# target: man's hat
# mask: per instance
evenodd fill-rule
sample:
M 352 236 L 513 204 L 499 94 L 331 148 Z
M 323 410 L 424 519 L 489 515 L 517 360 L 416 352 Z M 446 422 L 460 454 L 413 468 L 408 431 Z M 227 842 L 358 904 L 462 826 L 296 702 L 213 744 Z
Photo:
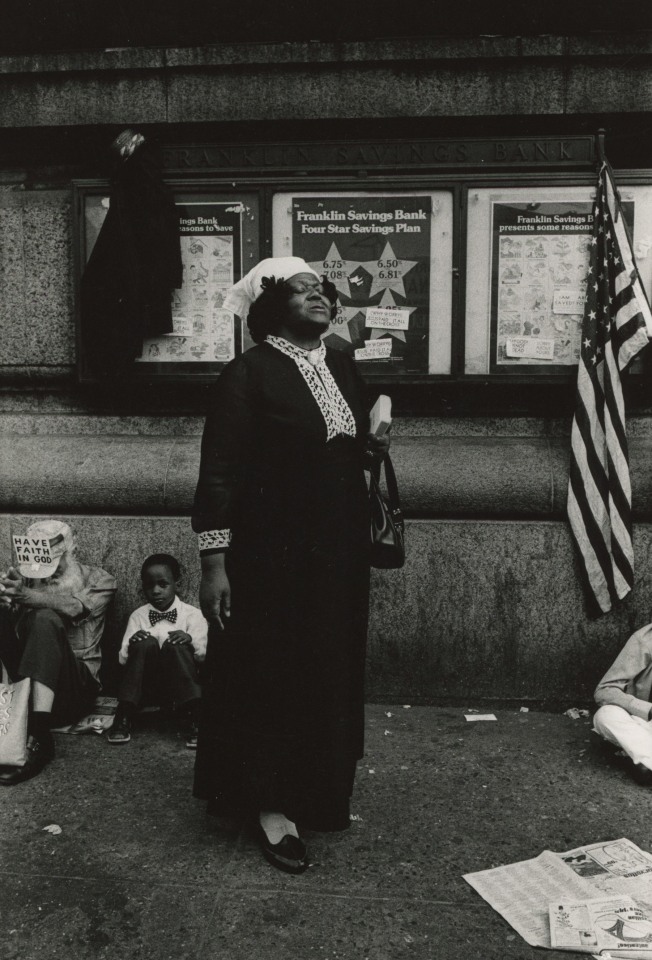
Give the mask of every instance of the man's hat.
M 73 536 L 71 528 L 65 522 L 54 520 L 40 520 L 30 525 L 26 532 L 26 537 L 32 540 L 41 540 L 46 541 L 49 551 L 50 562 L 46 563 L 35 561 L 18 563 L 17 568 L 22 576 L 29 579 L 44 579 L 52 576 L 58 567 L 62 556 L 73 547 Z

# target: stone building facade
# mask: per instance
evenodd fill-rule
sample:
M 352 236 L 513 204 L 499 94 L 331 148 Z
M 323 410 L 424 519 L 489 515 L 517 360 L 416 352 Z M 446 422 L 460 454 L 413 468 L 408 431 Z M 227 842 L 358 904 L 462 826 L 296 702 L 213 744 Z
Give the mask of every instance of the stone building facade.
M 592 138 L 604 127 L 607 153 L 618 177 L 638 190 L 635 215 L 645 222 L 652 171 L 648 140 L 652 121 L 652 41 L 641 33 L 587 37 L 554 36 L 397 39 L 315 43 L 301 41 L 0 56 L 0 377 L 0 561 L 9 562 L 11 532 L 20 533 L 35 514 L 68 518 L 75 526 L 83 555 L 113 571 L 121 586 L 106 644 L 109 660 L 128 611 L 139 602 L 137 575 L 143 556 L 160 549 L 176 553 L 184 564 L 188 597 L 196 596 L 199 563 L 189 521 L 209 378 L 150 377 L 124 382 L 83 382 L 76 314 L 84 185 L 106 183 L 109 142 L 127 125 L 165 144 L 174 189 L 296 192 L 301 185 L 332 194 L 450 190 L 453 260 L 436 282 L 451 286 L 445 371 L 370 378 L 370 390 L 391 393 L 396 411 L 393 452 L 408 522 L 408 561 L 403 571 L 373 572 L 368 696 L 402 701 L 507 699 L 520 701 L 584 701 L 627 634 L 649 620 L 652 566 L 652 421 L 646 363 L 626 385 L 635 520 L 636 586 L 627 603 L 599 621 L 588 619 L 564 512 L 574 389 L 572 371 L 556 377 L 470 372 L 466 364 L 475 264 L 469 250 L 469 187 L 505 197 L 513 186 L 538 190 L 574 185 L 589 190 L 594 177 Z M 269 219 L 256 253 L 270 255 L 273 226 L 263 198 L 260 215 Z M 489 289 L 478 312 L 490 314 Z M 580 155 L 563 145 L 579 143 Z

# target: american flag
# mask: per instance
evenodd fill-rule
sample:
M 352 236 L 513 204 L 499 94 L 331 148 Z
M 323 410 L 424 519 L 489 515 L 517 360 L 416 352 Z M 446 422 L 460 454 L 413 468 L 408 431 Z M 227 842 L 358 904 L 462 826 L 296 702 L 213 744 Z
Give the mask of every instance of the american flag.
M 652 336 L 652 314 L 636 268 L 630 240 L 609 166 L 603 161 L 599 174 L 594 207 L 575 412 L 572 430 L 572 446 L 568 498 L 568 514 L 573 535 L 578 547 L 590 595 L 603 613 L 631 590 L 634 581 L 631 515 L 631 494 L 621 373 Z

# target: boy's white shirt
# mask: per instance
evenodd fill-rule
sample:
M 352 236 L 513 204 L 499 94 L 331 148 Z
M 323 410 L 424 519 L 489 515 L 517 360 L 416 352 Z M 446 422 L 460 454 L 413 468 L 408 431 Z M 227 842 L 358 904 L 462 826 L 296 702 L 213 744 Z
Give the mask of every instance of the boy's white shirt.
M 174 624 L 167 619 L 159 620 L 156 624 L 152 625 L 149 618 L 149 610 L 160 612 L 155 607 L 148 603 L 136 609 L 129 618 L 119 653 L 119 662 L 123 665 L 127 663 L 130 638 L 139 630 L 143 630 L 155 637 L 161 648 L 170 632 L 180 630 L 190 635 L 195 659 L 200 662 L 205 658 L 207 641 L 208 624 L 199 609 L 184 602 L 176 597 L 165 613 L 177 609 L 177 619 Z

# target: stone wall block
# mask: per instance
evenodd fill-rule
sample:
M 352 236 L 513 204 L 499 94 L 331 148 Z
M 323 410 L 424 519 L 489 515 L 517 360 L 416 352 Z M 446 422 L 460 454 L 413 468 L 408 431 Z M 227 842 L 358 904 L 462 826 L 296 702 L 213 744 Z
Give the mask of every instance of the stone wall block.
M 626 58 L 616 67 L 613 61 L 594 59 L 583 61 L 569 61 L 569 71 L 567 85 L 566 111 L 570 114 L 594 113 L 601 114 L 624 112 L 645 112 L 652 109 L 652 74 L 650 68 L 650 57 L 640 57 L 632 56 Z
M 201 436 L 196 436 L 192 438 L 177 438 L 171 450 L 164 494 L 164 502 L 166 509 L 172 512 L 190 514 L 192 508 L 199 470 Z
M 255 70 L 243 68 L 213 72 L 180 71 L 169 74 L 169 122 L 301 119 L 506 114 L 559 113 L 563 111 L 563 75 L 559 63 L 535 64 L 516 61 L 502 62 L 495 68 L 474 61 L 470 63 L 423 65 L 396 63 L 380 66 L 368 64 L 315 65 L 311 70 L 301 66 L 280 71 L 264 65 Z
M 502 438 L 498 440 L 472 437 L 448 438 L 398 438 L 393 442 L 392 455 L 406 512 L 416 516 L 493 515 L 500 516 L 549 515 L 551 511 L 552 493 L 549 448 L 547 439 L 529 438 Z
M 71 126 L 97 124 L 111 124 L 162 123 L 167 120 L 166 107 L 165 78 L 162 72 L 130 73 L 69 74 L 61 73 L 14 76 L 0 76 L 0 127 Z
M 4 508 L 15 511 L 29 507 L 38 512 L 64 511 L 81 512 L 85 510 L 135 514 L 160 512 L 163 508 L 166 471 L 173 442 L 162 438 L 160 442 L 148 443 L 137 437 L 105 438 L 90 444 L 85 438 L 58 437 L 53 441 L 45 437 L 14 437 L 3 440 L 4 457 L 0 461 L 0 495 Z
M 24 361 L 35 366 L 47 366 L 75 362 L 75 334 L 73 318 L 73 271 L 71 227 L 72 218 L 70 196 L 66 191 L 56 192 L 32 192 L 24 194 L 23 222 L 24 228 L 25 293 L 25 330 L 28 348 Z
M 22 212 L 21 205 L 16 201 L 17 195 L 4 193 L 0 197 L 0 364 L 22 363 L 28 354 L 29 346 L 29 334 L 25 321 L 25 267 L 23 251 L 24 240 Z
M 374 571 L 369 639 L 369 695 L 402 701 L 407 692 L 414 697 L 560 699 L 590 699 L 595 685 L 630 633 L 648 621 L 652 595 L 652 530 L 649 525 L 638 526 L 635 537 L 637 585 L 627 601 L 608 616 L 592 621 L 587 616 L 569 531 L 565 523 L 466 521 L 412 521 L 407 524 L 407 566 L 401 571 Z
M 73 286 L 70 197 L 67 191 L 36 191 L 0 195 L 0 365 L 12 367 L 27 366 L 35 368 L 63 365 L 74 362 L 74 333 L 72 295 Z

